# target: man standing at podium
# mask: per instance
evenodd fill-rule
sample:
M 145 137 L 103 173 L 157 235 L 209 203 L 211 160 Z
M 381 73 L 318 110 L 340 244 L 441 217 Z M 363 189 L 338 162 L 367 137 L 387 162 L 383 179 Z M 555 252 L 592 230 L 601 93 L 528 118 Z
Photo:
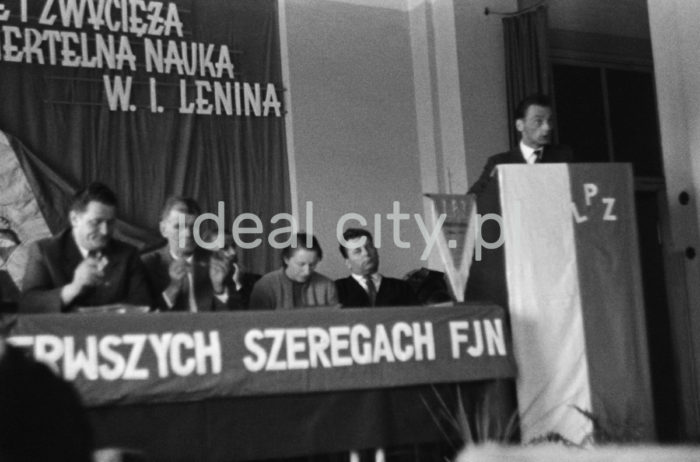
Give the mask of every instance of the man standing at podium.
M 515 127 L 521 136 L 519 146 L 513 150 L 495 155 L 490 157 L 478 181 L 469 189 L 468 193 L 479 194 L 485 189 L 492 176 L 493 169 L 500 164 L 511 164 L 560 163 L 571 162 L 573 158 L 572 150 L 565 146 L 551 146 L 551 142 L 554 124 L 551 103 L 548 97 L 540 94 L 534 94 L 523 99 L 515 109 Z
M 335 281 L 339 301 L 345 307 L 403 306 L 417 304 L 416 297 L 408 283 L 398 279 L 386 277 L 378 273 L 379 257 L 370 232 L 364 229 L 350 228 L 343 233 L 343 241 L 340 242 L 339 249 L 345 260 L 346 266 L 351 270 L 351 275 Z

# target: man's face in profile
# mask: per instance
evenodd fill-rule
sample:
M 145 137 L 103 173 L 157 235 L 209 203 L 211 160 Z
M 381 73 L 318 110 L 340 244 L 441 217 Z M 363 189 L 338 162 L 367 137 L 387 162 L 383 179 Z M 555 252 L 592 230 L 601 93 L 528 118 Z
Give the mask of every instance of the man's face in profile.
M 168 245 L 171 252 L 177 256 L 183 256 L 191 255 L 194 251 L 196 246 L 193 233 L 193 226 L 196 219 L 195 215 L 186 213 L 182 210 L 173 207 L 169 212 L 165 219 L 161 221 L 160 226 L 161 233 L 168 241 Z
M 553 126 L 552 113 L 551 108 L 538 105 L 530 105 L 527 109 L 524 118 L 516 120 L 516 128 L 521 134 L 521 139 L 524 144 L 534 149 L 537 149 L 545 145 L 550 143 Z
M 69 216 L 74 235 L 78 244 L 83 248 L 89 251 L 103 249 L 109 242 L 113 233 L 116 211 L 114 206 L 109 205 L 96 201 L 90 201 L 84 211 L 71 211 Z

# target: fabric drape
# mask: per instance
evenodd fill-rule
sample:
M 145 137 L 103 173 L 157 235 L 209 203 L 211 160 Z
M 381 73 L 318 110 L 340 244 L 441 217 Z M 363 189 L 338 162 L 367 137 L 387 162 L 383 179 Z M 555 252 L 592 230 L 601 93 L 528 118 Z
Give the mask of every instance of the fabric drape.
M 261 83 L 263 95 L 267 83 L 274 83 L 279 100 L 283 101 L 276 0 L 193 0 L 179 3 L 178 10 L 185 27 L 184 37 L 160 37 L 164 41 L 227 45 L 232 52 L 235 79 L 147 73 L 143 65 L 134 72 L 54 66 L 0 61 L 0 129 L 20 142 L 35 156 L 42 168 L 32 170 L 28 175 L 37 175 L 35 183 L 50 192 L 74 190 L 92 181 L 102 181 L 115 190 L 120 200 L 119 217 L 136 229 L 156 231 L 162 205 L 169 195 L 191 196 L 199 202 L 205 212 L 216 212 L 219 201 L 224 202 L 226 232 L 230 232 L 234 217 L 246 212 L 257 214 L 263 225 L 263 245 L 240 253 L 241 263 L 250 270 L 261 273 L 279 265 L 279 256 L 266 243 L 266 235 L 271 231 L 270 218 L 278 213 L 291 211 L 285 140 L 284 117 L 185 114 L 178 111 L 181 79 L 186 80 L 188 96 L 194 101 L 195 80 Z M 103 75 L 134 77 L 133 93 L 141 101 L 147 101 L 149 77 L 157 78 L 159 101 L 164 107 L 163 113 L 153 112 L 142 104 L 134 111 L 110 111 L 105 96 Z M 51 210 L 58 218 L 49 220 L 59 228 L 67 223 L 66 196 L 50 199 L 63 208 Z M 129 40 L 138 57 L 143 53 L 143 39 L 130 35 Z M 18 27 L 42 27 L 32 23 L 23 24 L 13 15 L 8 23 L 15 21 Z M 29 160 L 22 165 L 40 165 L 35 161 Z M 89 27 L 83 27 L 87 34 L 95 33 Z M 41 176 L 43 172 L 52 172 L 50 177 Z M 28 1 L 30 10 L 38 6 Z
M 549 48 L 547 36 L 547 7 L 543 5 L 531 11 L 517 15 L 503 18 L 503 24 L 505 47 L 508 117 L 509 126 L 513 126 L 514 113 L 517 105 L 525 96 L 535 93 L 551 94 L 551 76 L 548 58 Z M 515 148 L 518 144 L 520 137 L 513 127 L 509 133 L 510 148 Z

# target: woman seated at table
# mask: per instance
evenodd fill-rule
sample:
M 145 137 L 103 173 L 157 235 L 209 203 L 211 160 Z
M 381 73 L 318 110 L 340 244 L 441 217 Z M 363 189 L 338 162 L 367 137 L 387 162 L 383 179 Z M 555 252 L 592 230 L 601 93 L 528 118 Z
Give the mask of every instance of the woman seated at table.
M 339 306 L 334 281 L 314 270 L 323 257 L 323 252 L 316 238 L 300 232 L 290 246 L 282 250 L 283 267 L 265 275 L 255 284 L 250 299 L 250 309 L 287 309 L 317 306 Z M 310 238 L 311 242 L 306 242 Z

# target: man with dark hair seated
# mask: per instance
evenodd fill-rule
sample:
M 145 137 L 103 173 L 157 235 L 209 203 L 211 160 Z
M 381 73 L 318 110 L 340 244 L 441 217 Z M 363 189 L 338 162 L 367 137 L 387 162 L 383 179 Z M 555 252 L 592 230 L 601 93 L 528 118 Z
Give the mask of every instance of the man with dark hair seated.
M 345 307 L 401 306 L 417 304 L 416 296 L 407 282 L 397 279 L 383 276 L 378 272 L 379 258 L 371 233 L 365 229 L 349 228 L 343 234 L 343 238 L 339 245 L 340 254 L 344 257 L 346 265 L 351 272 L 350 276 L 335 281 L 340 303 Z
M 80 307 L 91 307 L 115 304 L 151 306 L 151 299 L 143 267 L 135 247 L 112 238 L 116 216 L 117 197 L 105 184 L 94 182 L 76 194 L 71 204 L 69 216 L 71 226 L 55 236 L 37 241 L 30 246 L 19 306 L 19 313 L 71 312 Z
M 201 210 L 195 199 L 175 196 L 168 199 L 163 208 L 159 225 L 162 236 L 168 241 L 164 246 L 145 255 L 142 258 L 147 270 L 153 293 L 159 307 L 164 310 L 197 312 L 236 309 L 245 308 L 250 287 L 245 286 L 236 287 L 233 283 L 235 264 L 235 249 L 233 255 L 224 249 L 218 252 L 212 252 L 196 245 L 193 229 L 194 223 Z

